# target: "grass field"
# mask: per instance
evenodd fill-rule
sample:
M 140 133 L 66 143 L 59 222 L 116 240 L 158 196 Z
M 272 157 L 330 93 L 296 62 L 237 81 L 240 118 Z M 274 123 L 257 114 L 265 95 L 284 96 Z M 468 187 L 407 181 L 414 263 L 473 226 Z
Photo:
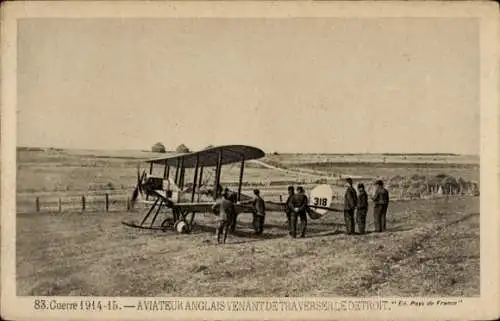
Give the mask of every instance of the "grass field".
M 352 236 L 345 235 L 342 217 L 335 212 L 318 221 L 310 221 L 308 238 L 292 240 L 287 237 L 284 214 L 268 213 L 265 235 L 259 238 L 253 236 L 249 218 L 243 217 L 238 231 L 225 246 L 215 245 L 213 217 L 209 214 L 197 216 L 197 225 L 191 235 L 137 230 L 122 226 L 121 221 L 139 217 L 140 213 L 126 212 L 123 204 L 116 205 L 111 212 L 103 213 L 103 203 L 94 206 L 92 212 L 78 213 L 78 200 L 81 195 L 103 195 L 108 192 L 115 201 L 129 196 L 136 181 L 136 166 L 139 160 L 158 156 L 151 153 L 126 151 L 116 152 L 20 149 L 17 156 L 17 275 L 18 295 L 179 296 L 286 296 L 457 295 L 472 296 L 479 295 L 479 197 L 467 196 L 392 202 L 390 207 L 387 233 Z M 366 177 L 367 181 L 375 177 L 448 174 L 473 180 L 479 179 L 478 160 L 472 157 L 423 155 L 289 155 L 267 155 L 262 161 L 286 169 L 300 169 L 289 171 L 249 163 L 246 169 L 246 191 L 257 185 L 268 200 L 286 193 L 286 184 L 303 184 L 309 189 L 319 177 L 344 174 Z M 76 209 L 55 213 L 34 213 L 34 199 L 37 195 L 56 207 L 57 198 L 62 197 Z M 229 183 L 238 180 L 239 166 L 222 170 L 222 181 Z M 368 224 L 372 230 L 370 212 Z
M 285 227 L 285 219 L 281 213 L 269 213 L 265 234 L 258 238 L 252 235 L 248 217 L 241 217 L 238 235 L 230 236 L 226 246 L 215 245 L 213 223 L 210 215 L 197 219 L 198 225 L 191 235 L 130 229 L 120 224 L 121 220 L 138 214 L 121 215 L 116 213 L 19 215 L 17 225 L 17 273 L 18 295 L 171 296 L 319 296 L 428 295 L 479 296 L 479 227 L 478 198 L 422 200 L 392 203 L 389 213 L 387 233 L 350 236 L 343 233 L 342 218 L 336 213 L 318 221 L 310 221 L 307 239 L 288 239 Z M 367 220 L 371 230 L 371 215 Z

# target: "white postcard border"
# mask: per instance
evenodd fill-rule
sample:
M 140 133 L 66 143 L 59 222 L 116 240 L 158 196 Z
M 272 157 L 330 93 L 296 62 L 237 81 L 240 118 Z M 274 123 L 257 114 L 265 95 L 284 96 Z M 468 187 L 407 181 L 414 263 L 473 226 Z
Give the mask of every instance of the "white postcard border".
M 117 2 L 36 2 L 5 2 L 2 7 L 1 130 L 1 172 L 2 286 L 2 317 L 9 319 L 44 319 L 48 318 L 61 319 L 108 319 L 112 318 L 127 319 L 208 319 L 333 319 L 353 318 L 382 319 L 393 318 L 416 319 L 428 318 L 435 319 L 490 319 L 499 315 L 499 310 L 496 306 L 499 301 L 499 243 L 500 218 L 498 214 L 499 204 L 499 183 L 498 80 L 498 4 L 483 2 L 438 3 L 426 2 L 356 2 L 243 2 Z M 146 17 L 267 17 L 271 18 L 310 17 L 361 17 L 365 18 L 400 17 L 478 17 L 481 27 L 480 45 L 481 49 L 481 161 L 481 298 L 373 298 L 365 299 L 374 303 L 386 299 L 392 310 L 335 311 L 336 307 L 342 309 L 341 301 L 348 305 L 361 298 L 331 298 L 331 312 L 284 310 L 271 308 L 253 312 L 209 311 L 205 308 L 193 310 L 147 312 L 130 309 L 108 312 L 46 310 L 34 311 L 34 297 L 15 297 L 16 282 L 15 270 L 16 222 L 15 218 L 16 150 L 16 56 L 17 19 L 32 17 L 49 18 L 97 18 L 116 17 L 123 18 Z M 303 299 L 277 298 L 189 298 L 157 298 L 161 300 L 202 301 L 208 307 L 214 302 L 226 302 L 224 306 L 231 305 L 228 301 L 249 302 L 257 301 L 272 302 L 299 301 Z M 140 300 L 155 300 L 151 298 L 98 298 L 52 297 L 35 299 L 61 302 L 98 301 L 105 303 L 115 301 L 120 305 L 137 305 Z M 391 302 L 401 300 L 423 302 L 425 307 L 412 306 L 399 307 Z M 463 301 L 454 306 L 439 306 L 439 301 Z M 309 301 L 327 301 L 327 298 L 305 298 Z

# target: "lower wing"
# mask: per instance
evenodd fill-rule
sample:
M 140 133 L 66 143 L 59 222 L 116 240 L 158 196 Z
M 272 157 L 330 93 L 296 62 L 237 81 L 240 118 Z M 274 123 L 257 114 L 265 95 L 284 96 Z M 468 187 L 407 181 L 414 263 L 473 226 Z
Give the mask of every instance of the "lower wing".
M 188 212 L 205 213 L 212 213 L 213 211 L 212 209 L 216 202 L 201 202 L 199 203 L 176 203 L 172 206 L 174 209 L 178 209 L 182 211 Z M 250 206 L 238 204 L 235 204 L 235 208 L 237 213 L 244 213 L 253 212 L 253 208 Z
M 317 219 L 323 217 L 328 211 L 337 212 L 342 212 L 344 211 L 340 209 L 327 206 L 308 205 L 308 213 L 311 219 Z M 265 202 L 266 206 L 266 210 L 275 211 L 285 211 L 286 205 L 286 203 L 276 202 L 271 201 L 267 201 Z M 319 212 L 316 210 L 320 210 Z

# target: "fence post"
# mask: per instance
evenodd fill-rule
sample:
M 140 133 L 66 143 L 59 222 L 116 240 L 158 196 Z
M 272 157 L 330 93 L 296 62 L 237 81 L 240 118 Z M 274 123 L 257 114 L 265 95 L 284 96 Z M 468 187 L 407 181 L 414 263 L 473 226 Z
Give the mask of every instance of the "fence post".
M 109 196 L 107 192 L 105 195 L 105 207 L 107 213 L 109 210 Z
M 58 211 L 61 212 L 62 212 L 62 201 L 60 197 L 58 200 Z
M 39 212 L 40 212 L 40 201 L 38 195 L 36 198 L 36 211 Z
M 82 212 L 85 211 L 86 206 L 85 201 L 85 197 L 83 194 L 82 199 Z

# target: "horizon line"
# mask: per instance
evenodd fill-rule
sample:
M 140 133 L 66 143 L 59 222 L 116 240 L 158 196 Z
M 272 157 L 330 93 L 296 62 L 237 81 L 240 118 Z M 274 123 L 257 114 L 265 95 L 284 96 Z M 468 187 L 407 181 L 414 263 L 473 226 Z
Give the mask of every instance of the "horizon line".
M 275 150 L 268 152 L 265 151 L 266 155 L 275 154 L 281 155 L 288 154 L 308 154 L 312 155 L 317 154 L 340 155 L 373 155 L 396 156 L 404 156 L 406 155 L 411 156 L 428 155 L 451 156 L 480 156 L 480 154 L 455 153 L 447 152 L 297 152 L 281 152 Z M 92 148 L 77 148 L 67 147 L 45 146 L 16 145 L 16 150 L 23 149 L 42 149 L 65 150 L 86 151 L 84 150 L 95 151 L 119 151 L 142 152 L 147 152 L 152 153 L 151 148 L 147 149 L 139 149 L 135 148 L 127 149 L 114 149 Z M 175 150 L 166 150 L 165 154 L 166 153 L 175 153 Z M 190 149 L 190 152 L 194 152 L 199 150 Z M 225 145 L 212 145 L 215 147 Z

